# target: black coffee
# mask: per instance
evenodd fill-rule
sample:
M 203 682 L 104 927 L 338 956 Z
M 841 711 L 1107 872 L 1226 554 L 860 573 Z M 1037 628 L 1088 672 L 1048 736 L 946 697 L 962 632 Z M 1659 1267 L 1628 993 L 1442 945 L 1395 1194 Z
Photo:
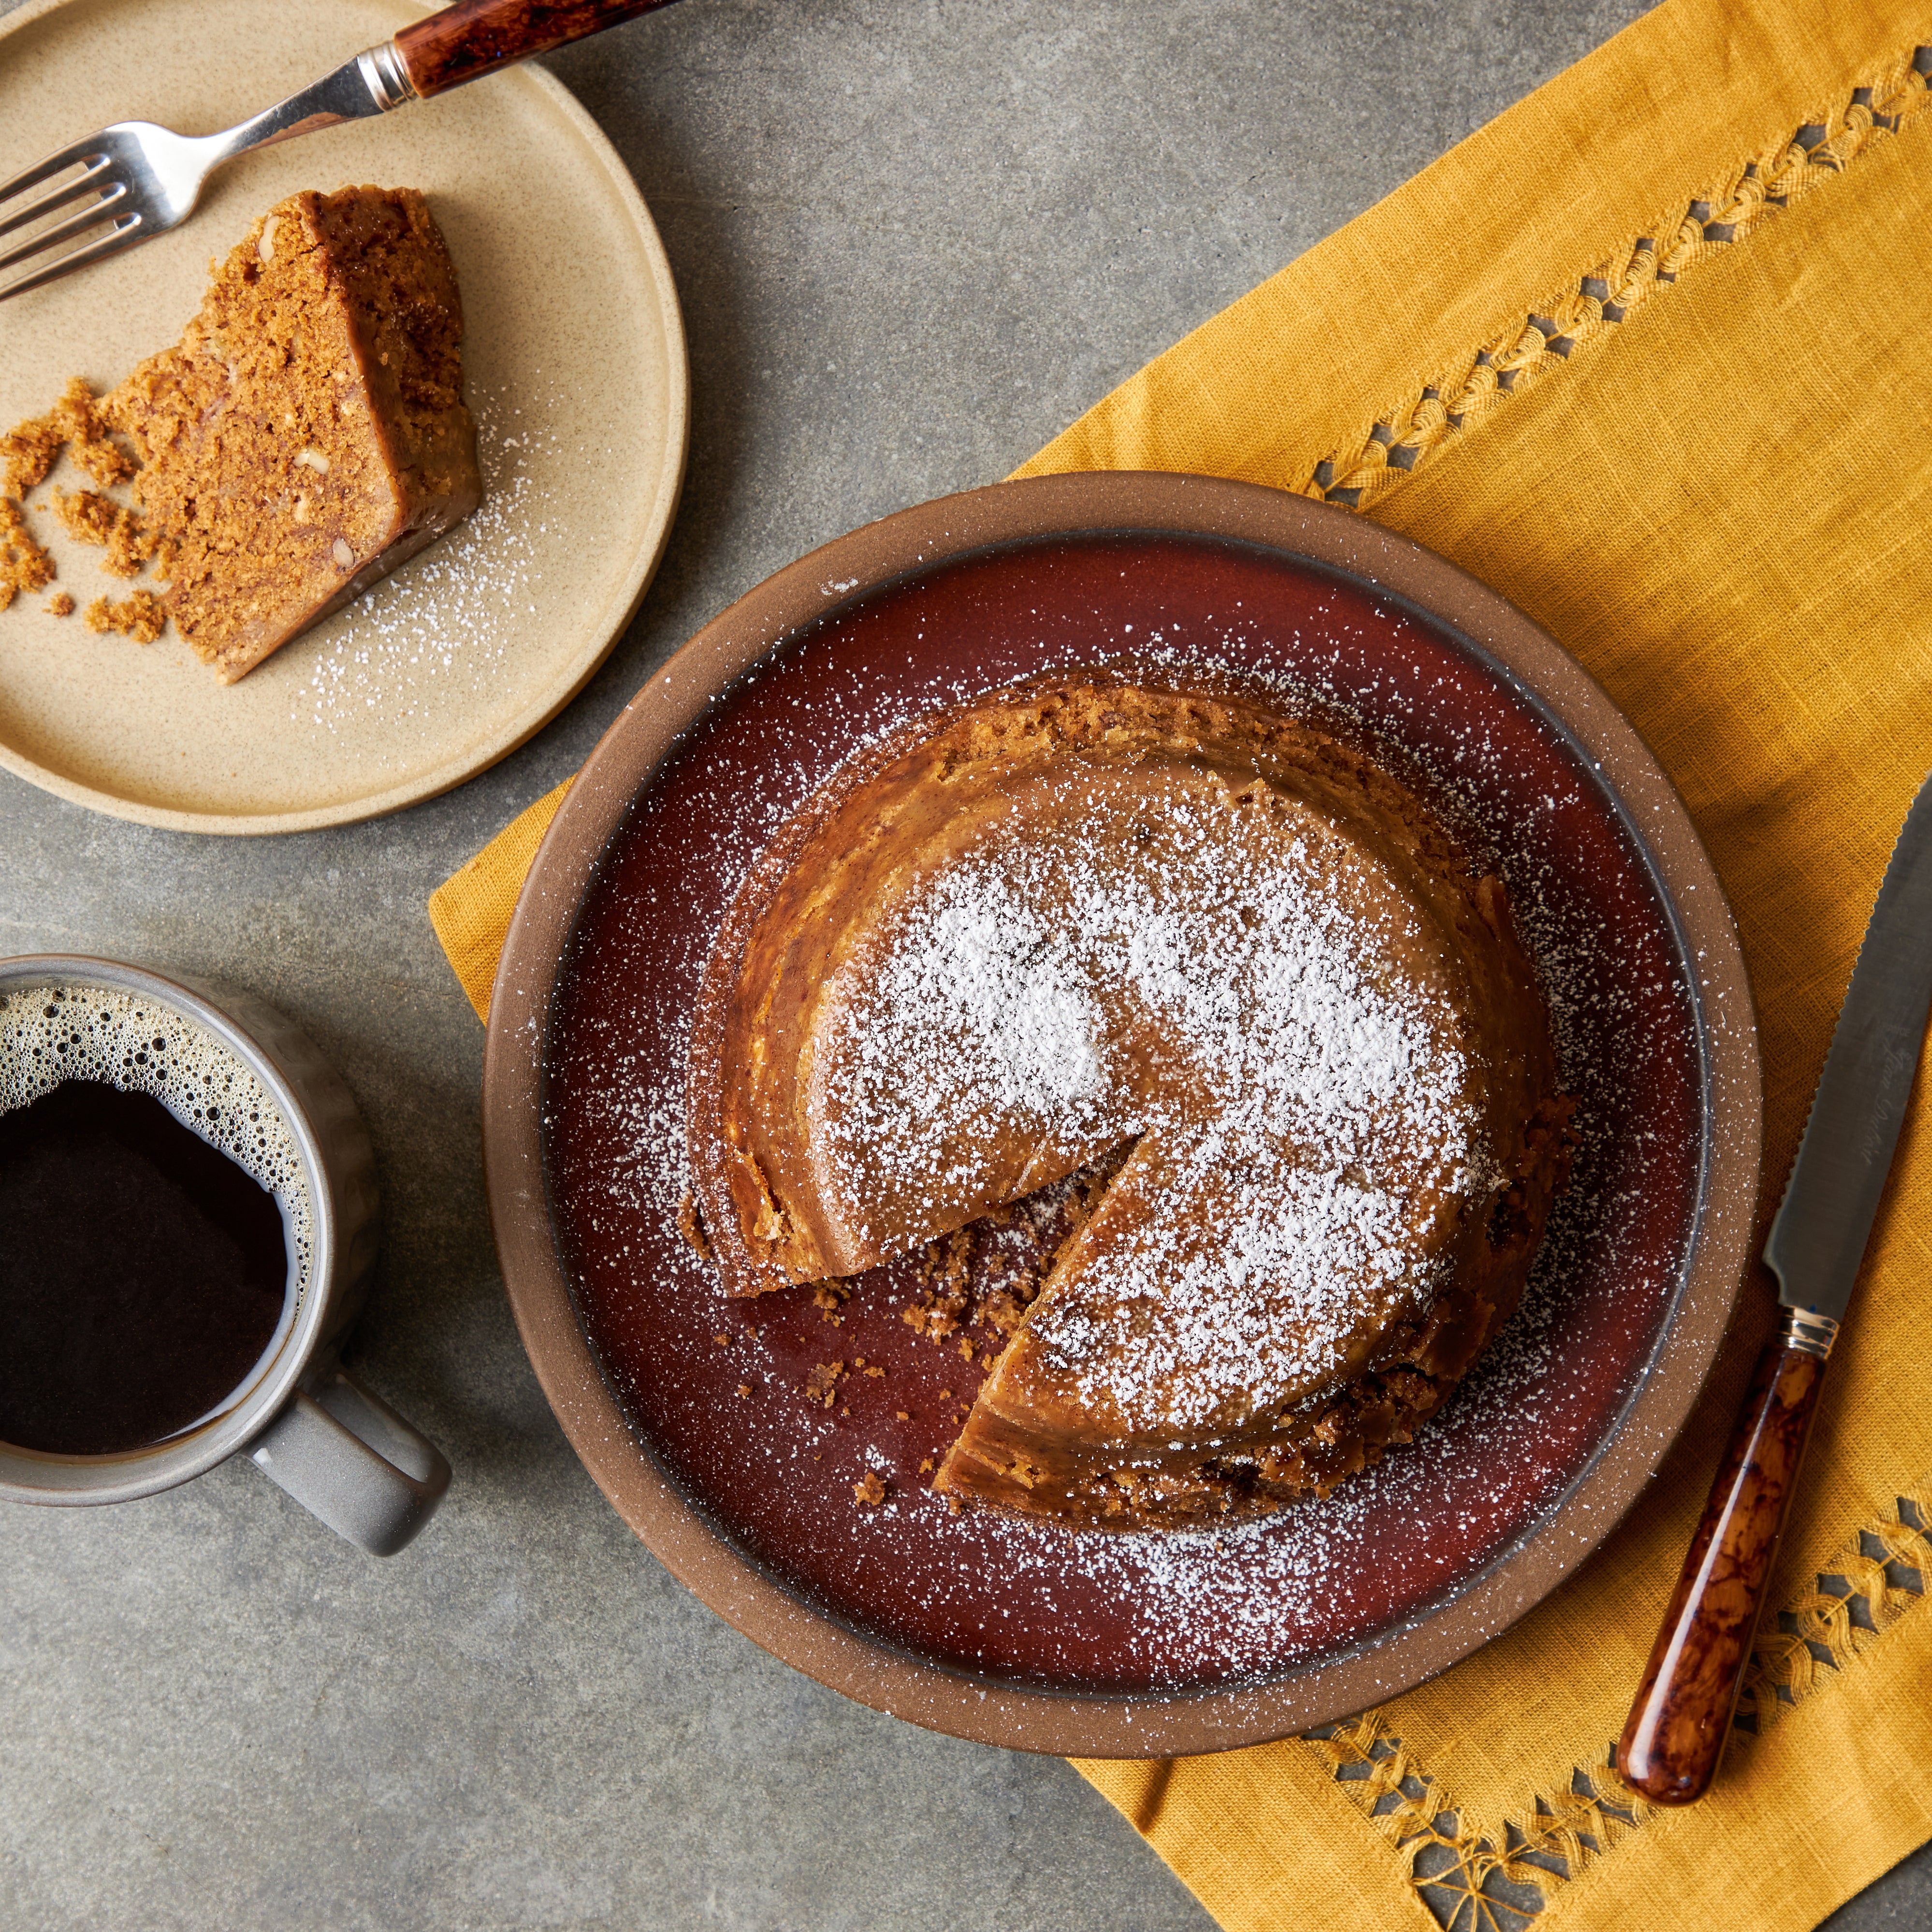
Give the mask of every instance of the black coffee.
M 183 1126 L 155 1099 L 90 1080 L 70 1080 L 0 1119 L 0 1442 L 54 1454 L 119 1454 L 160 1442 L 207 1414 L 244 1381 L 274 1335 L 289 1293 L 291 1268 L 282 1215 L 273 1196 L 229 1157 Z

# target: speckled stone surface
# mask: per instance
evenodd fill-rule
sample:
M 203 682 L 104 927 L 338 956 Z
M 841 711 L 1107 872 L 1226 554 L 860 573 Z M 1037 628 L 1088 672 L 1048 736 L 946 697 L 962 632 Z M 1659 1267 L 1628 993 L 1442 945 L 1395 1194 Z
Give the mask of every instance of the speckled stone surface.
M 215 842 L 98 818 L 0 775 L 0 952 L 92 951 L 228 979 L 283 1006 L 333 1055 L 368 1114 L 387 1193 L 388 1250 L 351 1359 L 451 1454 L 457 1485 L 420 1544 L 386 1565 L 352 1553 L 245 1465 L 112 1511 L 0 1510 L 0 1928 L 140 1932 L 214 1928 L 757 1928 L 757 1932 L 1204 1928 L 1206 1916 L 1121 1821 L 1065 1766 L 940 1739 L 844 1702 L 758 1652 L 672 1583 L 596 1492 L 550 1415 L 512 1328 L 488 1233 L 477 1144 L 482 1031 L 447 970 L 423 912 L 427 894 L 524 805 L 576 767 L 634 688 L 695 627 L 776 566 L 857 523 L 929 496 L 996 480 L 1139 364 L 1634 16 L 1634 5 L 1330 4 L 1023 4 L 1022 0 L 688 0 L 554 61 L 635 170 L 670 251 L 691 338 L 694 412 L 689 481 L 662 574 L 613 657 L 576 704 L 519 753 L 457 792 L 382 822 L 268 842 Z M 1838 1915 L 1836 1932 L 1932 1922 L 1932 1864 L 1922 1854 Z

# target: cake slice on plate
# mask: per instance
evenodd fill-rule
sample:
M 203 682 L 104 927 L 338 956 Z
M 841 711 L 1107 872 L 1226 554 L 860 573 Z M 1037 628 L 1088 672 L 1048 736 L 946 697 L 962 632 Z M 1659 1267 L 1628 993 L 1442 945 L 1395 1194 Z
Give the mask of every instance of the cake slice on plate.
M 101 404 L 102 417 L 132 438 L 143 464 L 132 485 L 149 530 L 160 542 L 168 616 L 224 684 L 238 680 L 277 649 L 352 598 L 470 513 L 481 499 L 474 426 L 462 395 L 462 315 L 454 266 L 422 195 L 415 190 L 364 186 L 292 196 L 266 212 L 216 272 L 201 308 L 176 346 L 146 360 Z

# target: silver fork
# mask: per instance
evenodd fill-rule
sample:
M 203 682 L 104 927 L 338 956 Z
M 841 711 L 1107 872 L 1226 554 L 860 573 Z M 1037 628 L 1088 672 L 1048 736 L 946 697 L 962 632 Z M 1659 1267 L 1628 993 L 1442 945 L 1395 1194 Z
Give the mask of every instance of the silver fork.
M 192 212 L 208 174 L 234 157 L 310 132 L 382 113 L 595 33 L 669 2 L 666 0 L 461 0 L 410 26 L 391 40 L 364 51 L 326 77 L 228 131 L 187 137 L 148 122 L 118 122 L 58 151 L 0 186 L 0 275 L 26 264 L 26 272 L 0 286 L 1 302 L 119 253 L 178 226 Z

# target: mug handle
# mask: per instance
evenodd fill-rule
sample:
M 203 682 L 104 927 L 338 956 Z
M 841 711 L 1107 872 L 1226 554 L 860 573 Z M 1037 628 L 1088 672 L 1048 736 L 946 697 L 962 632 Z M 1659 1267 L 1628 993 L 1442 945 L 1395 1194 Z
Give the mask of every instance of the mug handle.
M 263 1472 L 332 1530 L 376 1556 L 390 1556 L 405 1546 L 429 1520 L 449 1486 L 452 1468 L 441 1452 L 406 1420 L 337 1364 L 297 1392 L 246 1452 Z

